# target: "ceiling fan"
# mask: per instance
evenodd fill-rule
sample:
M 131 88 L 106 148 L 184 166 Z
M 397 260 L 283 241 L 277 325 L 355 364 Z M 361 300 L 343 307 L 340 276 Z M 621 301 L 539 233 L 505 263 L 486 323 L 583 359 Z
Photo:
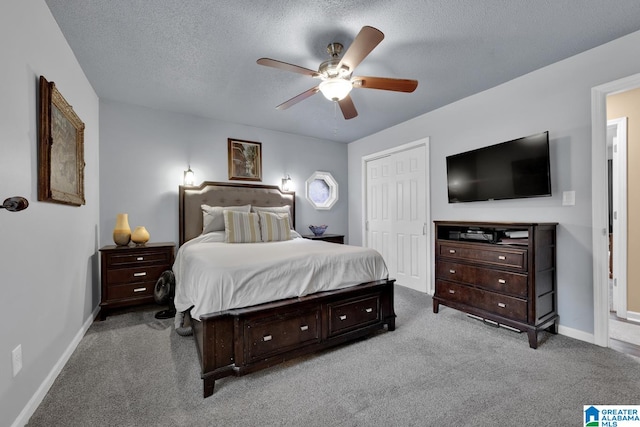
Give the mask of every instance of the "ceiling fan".
M 327 99 L 338 103 L 345 119 L 352 119 L 358 114 L 349 92 L 354 88 L 376 89 L 411 93 L 416 89 L 418 84 L 416 80 L 379 77 L 359 76 L 351 76 L 354 70 L 384 38 L 384 34 L 379 30 L 370 26 L 364 26 L 341 58 L 340 57 L 344 46 L 339 43 L 332 43 L 328 45 L 327 50 L 331 58 L 321 63 L 317 71 L 269 58 L 261 58 L 257 60 L 258 64 L 301 74 L 322 80 L 318 85 L 292 98 L 277 106 L 277 109 L 284 110 L 313 95 L 320 91 Z

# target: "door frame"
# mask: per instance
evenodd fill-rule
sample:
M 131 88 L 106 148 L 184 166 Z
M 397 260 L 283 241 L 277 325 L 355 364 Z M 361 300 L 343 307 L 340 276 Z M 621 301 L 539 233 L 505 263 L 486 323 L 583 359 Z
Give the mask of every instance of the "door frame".
M 431 248 L 433 247 L 433 236 L 431 223 L 430 182 L 430 177 L 429 149 L 430 137 L 425 137 L 415 141 L 363 156 L 361 160 L 362 182 L 361 192 L 362 196 L 362 201 L 361 210 L 362 214 L 361 229 L 363 246 L 368 247 L 368 237 L 366 228 L 367 220 L 367 182 L 368 178 L 367 173 L 367 164 L 368 162 L 392 155 L 403 151 L 407 151 L 420 146 L 425 146 L 425 194 L 425 216 L 426 246 L 427 280 L 427 294 L 433 295 L 435 289 L 433 268 L 431 268 L 432 262 Z
M 594 332 L 594 344 L 604 347 L 608 347 L 609 336 L 608 325 L 609 310 L 608 297 L 608 207 L 606 133 L 607 122 L 606 113 L 606 96 L 626 91 L 640 87 L 640 73 L 591 88 L 592 166 L 592 242 L 593 264 Z
M 607 128 L 615 126 L 616 130 L 616 139 L 612 151 L 613 164 L 612 183 L 613 193 L 619 196 L 613 199 L 613 249 L 613 285 L 615 290 L 613 296 L 613 305 L 618 317 L 627 319 L 627 195 L 627 117 L 621 117 L 607 121 Z

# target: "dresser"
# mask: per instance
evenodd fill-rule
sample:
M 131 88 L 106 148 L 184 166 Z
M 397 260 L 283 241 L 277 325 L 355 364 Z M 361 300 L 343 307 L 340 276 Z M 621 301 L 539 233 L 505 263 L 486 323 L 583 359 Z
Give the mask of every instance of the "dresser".
M 317 240 L 329 242 L 333 243 L 344 244 L 344 235 L 334 234 L 323 234 L 319 236 L 313 235 L 302 235 L 303 238 L 313 240 Z
M 535 349 L 538 345 L 537 333 L 545 329 L 556 334 L 558 325 L 556 279 L 556 223 L 518 223 L 435 221 L 435 260 L 436 272 L 435 293 L 433 297 L 433 312 L 438 313 L 440 304 L 474 315 L 495 326 L 504 326 L 528 333 L 529 346 Z
M 117 246 L 113 245 L 105 246 L 100 249 L 101 259 L 101 284 L 102 288 L 99 319 L 104 320 L 111 310 L 122 307 L 146 304 L 154 302 L 154 288 L 156 282 L 164 271 L 172 269 L 175 245 L 171 243 L 148 243 L 144 245 Z

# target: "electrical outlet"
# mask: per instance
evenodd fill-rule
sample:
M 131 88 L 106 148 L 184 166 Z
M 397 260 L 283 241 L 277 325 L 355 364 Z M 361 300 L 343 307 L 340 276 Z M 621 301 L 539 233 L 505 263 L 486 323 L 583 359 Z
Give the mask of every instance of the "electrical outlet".
M 13 375 L 14 377 L 19 373 L 22 368 L 22 350 L 21 345 L 19 345 L 12 351 L 12 355 Z

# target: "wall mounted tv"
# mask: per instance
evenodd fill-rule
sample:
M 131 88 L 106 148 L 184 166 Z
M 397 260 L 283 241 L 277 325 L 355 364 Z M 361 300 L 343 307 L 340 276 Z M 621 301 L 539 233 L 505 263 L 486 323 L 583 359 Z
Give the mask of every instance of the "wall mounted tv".
M 450 203 L 551 196 L 550 165 L 548 131 L 537 134 L 446 157 L 447 167 L 448 197 Z

